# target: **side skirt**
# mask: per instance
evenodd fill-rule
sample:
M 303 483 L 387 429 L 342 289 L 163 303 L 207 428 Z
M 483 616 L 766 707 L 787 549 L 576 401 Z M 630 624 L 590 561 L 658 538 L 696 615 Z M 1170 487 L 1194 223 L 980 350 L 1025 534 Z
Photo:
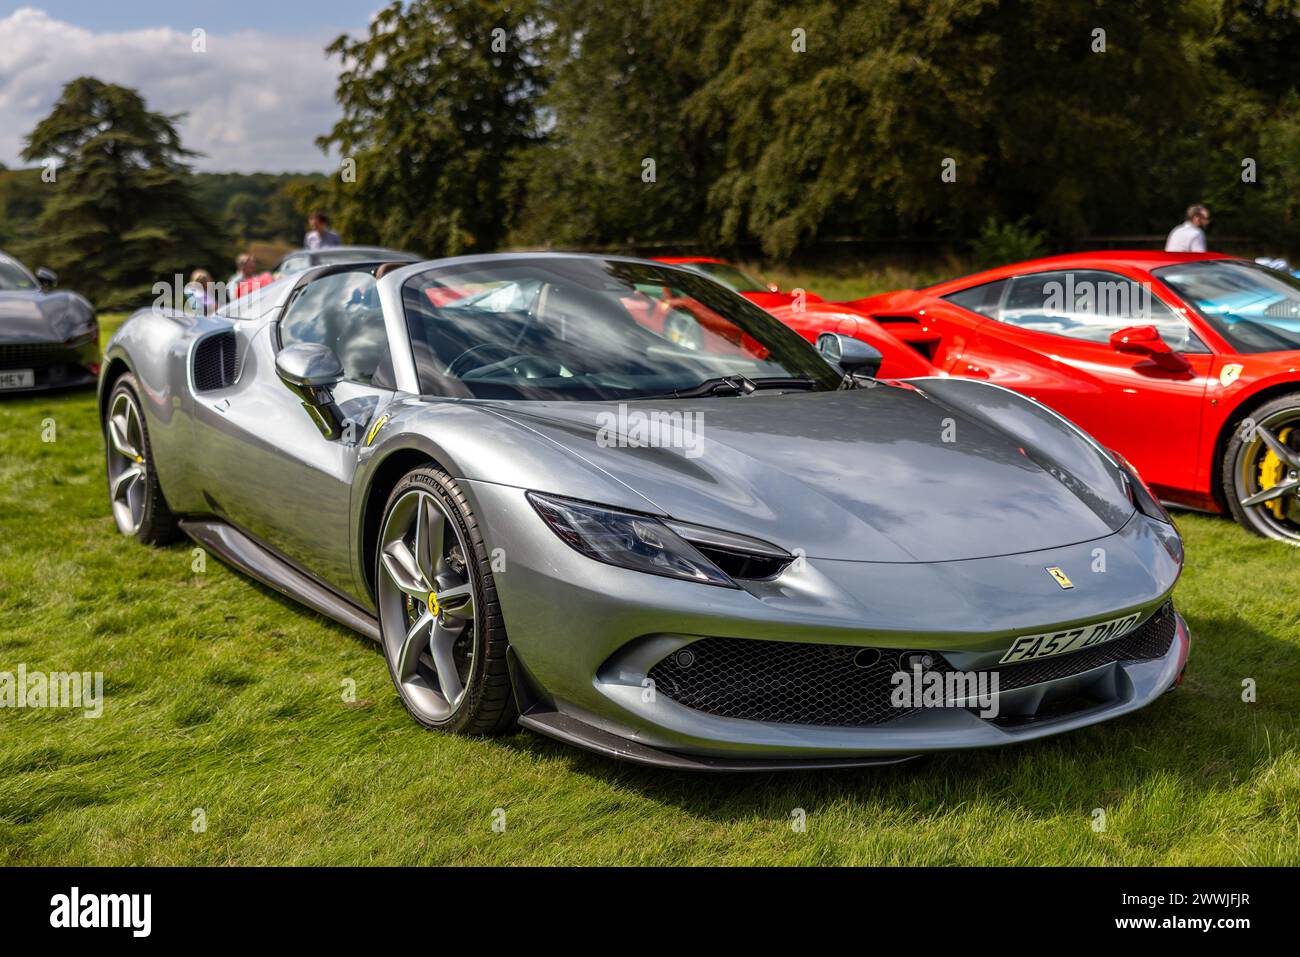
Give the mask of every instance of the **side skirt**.
M 206 520 L 180 520 L 179 525 L 186 534 L 230 564 L 264 584 L 353 630 L 375 641 L 381 639 L 378 623 L 374 617 L 334 591 L 296 568 L 284 559 L 232 526 L 222 521 Z

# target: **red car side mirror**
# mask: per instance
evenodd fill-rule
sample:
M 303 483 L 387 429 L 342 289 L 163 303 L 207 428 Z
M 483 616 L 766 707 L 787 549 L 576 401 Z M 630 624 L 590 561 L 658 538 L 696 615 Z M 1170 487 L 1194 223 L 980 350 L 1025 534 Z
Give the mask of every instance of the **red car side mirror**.
M 1185 357 L 1171 349 L 1153 325 L 1143 325 L 1122 328 L 1112 333 L 1109 340 L 1112 349 L 1119 353 L 1140 356 L 1151 361 L 1162 369 L 1173 372 L 1192 372 L 1192 367 Z

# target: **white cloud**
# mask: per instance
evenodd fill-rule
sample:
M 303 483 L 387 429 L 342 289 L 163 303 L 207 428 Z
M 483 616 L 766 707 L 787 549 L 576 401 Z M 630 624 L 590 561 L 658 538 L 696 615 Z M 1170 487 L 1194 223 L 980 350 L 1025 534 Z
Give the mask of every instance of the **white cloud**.
M 333 99 L 339 65 L 323 53 L 334 32 L 319 35 L 307 30 L 288 36 L 245 30 L 225 33 L 220 22 L 194 24 L 206 30 L 206 52 L 192 52 L 192 34 L 166 27 L 118 32 L 95 32 L 55 20 L 38 9 L 22 8 L 0 20 L 0 161 L 17 166 L 26 134 L 50 111 L 66 82 L 84 74 L 137 89 L 153 111 L 188 114 L 179 124 L 183 145 L 206 154 L 193 162 L 201 170 L 274 172 L 330 169 L 335 164 L 314 145 L 315 136 L 328 132 L 340 112 Z

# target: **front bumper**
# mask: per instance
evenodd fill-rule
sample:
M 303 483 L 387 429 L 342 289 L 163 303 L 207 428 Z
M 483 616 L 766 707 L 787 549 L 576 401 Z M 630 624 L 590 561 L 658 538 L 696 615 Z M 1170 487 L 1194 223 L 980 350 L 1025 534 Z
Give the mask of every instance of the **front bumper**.
M 646 681 L 656 664 L 698 640 L 714 638 L 935 652 L 955 669 L 972 674 L 991 669 L 1016 637 L 1138 613 L 1144 622 L 1166 603 L 1180 570 L 1141 515 L 1106 538 L 1029 554 L 942 563 L 866 563 L 808 559 L 773 582 L 728 589 L 660 578 L 596 563 L 567 547 L 540 521 L 518 488 L 465 482 L 478 515 L 487 518 L 486 540 L 507 562 L 493 577 L 511 641 L 524 726 L 607 754 L 654 765 L 716 770 L 828 767 L 889 763 L 931 751 L 1000 746 L 1069 731 L 1140 709 L 1176 684 L 1185 664 L 1191 637 L 1179 616 L 1166 651 L 1148 660 L 1106 661 L 1084 670 L 997 692 L 995 717 L 982 717 L 962 702 L 912 711 L 866 727 L 738 718 L 688 707 Z M 1065 568 L 1076 587 L 1064 591 L 1045 570 L 1049 566 Z M 1093 574 L 1100 553 L 1104 571 Z
M 82 340 L 64 343 L 52 342 L 32 342 L 0 343 L 0 373 L 18 371 L 32 371 L 33 384 L 28 387 L 2 389 L 0 395 L 17 394 L 84 387 L 95 384 L 98 377 L 100 354 L 97 333 Z

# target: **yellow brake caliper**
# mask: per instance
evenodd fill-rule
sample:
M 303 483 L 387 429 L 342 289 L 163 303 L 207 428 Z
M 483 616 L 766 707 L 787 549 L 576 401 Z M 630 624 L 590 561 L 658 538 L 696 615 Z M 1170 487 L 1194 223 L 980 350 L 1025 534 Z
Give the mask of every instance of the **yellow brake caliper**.
M 1286 475 L 1286 467 L 1277 455 L 1270 449 L 1260 461 L 1259 466 L 1259 482 L 1261 491 L 1271 487 L 1282 481 Z M 1280 498 L 1264 503 L 1265 507 L 1269 509 L 1277 519 L 1282 520 L 1286 518 L 1284 511 L 1284 498 Z M 1293 428 L 1288 427 L 1281 430 L 1278 437 L 1280 442 L 1286 445 Z

